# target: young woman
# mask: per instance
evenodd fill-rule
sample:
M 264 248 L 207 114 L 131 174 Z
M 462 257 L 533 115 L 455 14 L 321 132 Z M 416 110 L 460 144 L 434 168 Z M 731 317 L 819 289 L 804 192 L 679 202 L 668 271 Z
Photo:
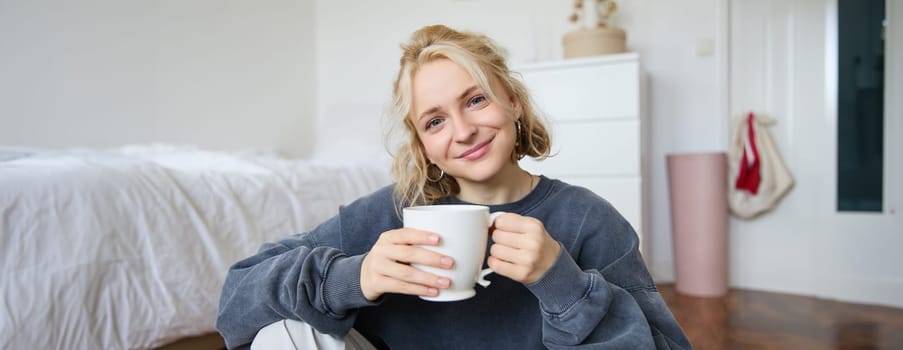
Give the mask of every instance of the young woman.
M 244 347 L 274 337 L 263 327 L 285 329 L 289 343 L 297 344 L 300 338 L 331 336 L 357 344 L 363 339 L 382 349 L 537 349 L 541 348 L 684 349 L 691 346 L 657 291 L 638 251 L 638 238 L 629 224 L 608 202 L 588 190 L 523 170 L 517 163 L 524 155 L 542 159 L 549 154 L 550 140 L 522 83 L 513 77 L 499 48 L 487 37 L 435 25 L 416 30 L 404 51 L 394 89 L 394 114 L 409 136 L 395 155 L 393 172 L 397 182 L 339 209 L 339 214 L 309 232 L 263 245 L 258 254 L 237 263 L 229 271 L 222 294 L 217 325 L 229 348 Z M 437 234 L 402 227 L 399 208 L 415 204 L 487 204 L 491 211 L 506 212 L 495 220 L 486 264 L 497 273 L 488 277 L 493 283 L 468 300 L 447 303 L 424 301 L 417 296 L 433 296 L 450 285 L 449 279 L 413 268 L 410 263 L 450 269 L 454 260 L 418 246 L 439 244 Z

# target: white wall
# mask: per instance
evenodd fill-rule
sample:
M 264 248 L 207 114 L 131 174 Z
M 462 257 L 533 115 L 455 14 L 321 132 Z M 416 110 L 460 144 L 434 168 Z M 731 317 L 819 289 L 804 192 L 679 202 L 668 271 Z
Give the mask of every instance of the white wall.
M 648 161 L 650 176 L 649 210 L 650 226 L 647 245 L 651 270 L 658 281 L 674 281 L 670 212 L 667 178 L 666 156 L 673 153 L 722 152 L 727 149 L 727 128 L 724 116 L 726 107 L 721 101 L 724 88 L 723 64 L 725 59 L 723 49 L 726 38 L 722 30 L 724 18 L 722 1 L 715 0 L 671 1 L 619 1 L 622 26 L 628 31 L 628 48 L 640 53 L 648 77 L 647 94 L 650 154 Z
M 314 69 L 312 0 L 265 0 L 259 1 L 179 0 L 85 0 L 81 1 L 47 0 L 0 0 L 0 144 L 45 147 L 93 146 L 106 147 L 127 143 L 155 142 L 188 143 L 217 149 L 276 148 L 292 155 L 308 155 L 312 147 Z

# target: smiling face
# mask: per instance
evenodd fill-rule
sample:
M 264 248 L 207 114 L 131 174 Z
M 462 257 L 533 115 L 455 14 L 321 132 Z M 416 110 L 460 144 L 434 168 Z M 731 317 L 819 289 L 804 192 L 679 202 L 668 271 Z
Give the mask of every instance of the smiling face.
M 500 183 L 520 168 L 511 158 L 516 138 L 515 118 L 508 110 L 518 111 L 519 107 L 514 103 L 496 78 L 490 75 L 490 87 L 497 100 L 490 100 L 489 92 L 483 90 L 475 80 L 461 67 L 449 59 L 437 59 L 422 65 L 412 79 L 412 112 L 409 117 L 424 148 L 426 157 L 447 174 L 455 177 L 462 188 L 475 184 L 489 184 Z

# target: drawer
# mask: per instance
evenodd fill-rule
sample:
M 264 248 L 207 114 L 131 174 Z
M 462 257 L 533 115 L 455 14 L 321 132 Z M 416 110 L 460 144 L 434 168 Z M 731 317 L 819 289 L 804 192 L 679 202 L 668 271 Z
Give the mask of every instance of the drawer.
M 524 82 L 538 107 L 549 119 L 560 120 L 573 120 L 634 117 L 639 116 L 639 89 L 638 72 L 639 66 L 636 60 L 605 65 L 582 65 L 559 67 L 554 69 L 532 68 L 521 71 Z
M 525 157 L 521 164 L 524 168 L 533 172 L 559 177 L 566 176 L 640 176 L 640 167 L 639 120 L 626 120 L 571 122 L 558 121 L 549 123 L 552 130 L 552 151 L 554 156 L 540 162 Z

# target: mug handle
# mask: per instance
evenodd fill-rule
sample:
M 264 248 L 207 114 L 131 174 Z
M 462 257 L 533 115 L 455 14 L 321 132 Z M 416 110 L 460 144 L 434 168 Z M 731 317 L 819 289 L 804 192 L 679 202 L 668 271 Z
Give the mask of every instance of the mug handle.
M 491 281 L 486 280 L 485 277 L 489 274 L 494 272 L 491 268 L 487 268 L 482 270 L 481 270 L 480 274 L 476 282 L 483 287 L 488 287 L 491 283 Z
M 488 275 L 495 272 L 490 268 L 486 268 L 481 271 L 476 282 L 483 287 L 487 287 L 492 283 L 484 278 Z M 492 226 L 496 218 L 505 212 L 495 212 L 490 214 L 489 219 L 489 226 Z

